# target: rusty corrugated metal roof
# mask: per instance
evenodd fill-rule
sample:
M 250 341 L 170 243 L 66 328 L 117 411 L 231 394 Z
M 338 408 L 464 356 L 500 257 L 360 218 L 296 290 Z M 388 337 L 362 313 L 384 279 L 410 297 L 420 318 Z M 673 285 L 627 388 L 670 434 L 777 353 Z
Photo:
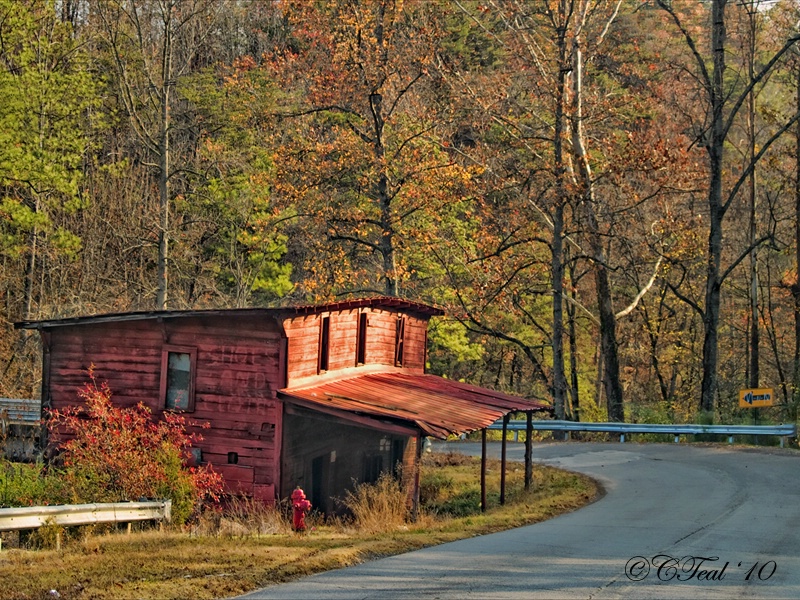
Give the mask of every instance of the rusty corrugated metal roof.
M 484 428 L 511 412 L 525 410 L 549 410 L 550 406 L 543 401 L 526 399 L 430 375 L 417 375 L 402 373 L 371 373 L 362 375 L 300 387 L 280 390 L 281 396 L 290 402 L 294 401 L 312 408 L 316 406 L 380 418 L 391 418 L 415 423 L 426 435 L 442 438 Z

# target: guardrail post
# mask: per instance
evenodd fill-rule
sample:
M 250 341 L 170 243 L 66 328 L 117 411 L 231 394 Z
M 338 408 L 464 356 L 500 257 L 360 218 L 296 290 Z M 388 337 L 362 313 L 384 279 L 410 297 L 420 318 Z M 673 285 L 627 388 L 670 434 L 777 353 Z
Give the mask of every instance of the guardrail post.
M 625 435 L 626 434 L 622 433 L 620 435 L 620 443 L 624 443 L 625 441 Z
M 733 444 L 733 435 L 730 435 L 728 438 L 728 442 L 729 444 Z
M 675 435 L 674 438 L 674 443 L 679 443 L 679 435 Z

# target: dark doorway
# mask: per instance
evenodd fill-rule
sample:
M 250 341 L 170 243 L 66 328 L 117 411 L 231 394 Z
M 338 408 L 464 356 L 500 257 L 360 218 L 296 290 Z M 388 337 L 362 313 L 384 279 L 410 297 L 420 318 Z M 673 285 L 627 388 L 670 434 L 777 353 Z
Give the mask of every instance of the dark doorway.
M 364 459 L 362 483 L 374 483 L 378 481 L 383 468 L 383 456 L 379 455 L 366 455 Z
M 394 439 L 392 443 L 391 458 L 391 463 L 392 473 L 395 477 L 400 478 L 402 470 L 404 446 L 405 446 L 405 440 L 401 439 Z
M 310 500 L 312 508 L 323 512 L 328 512 L 327 502 L 328 504 L 328 485 L 329 459 L 328 455 L 323 455 L 313 459 L 311 463 L 311 481 Z

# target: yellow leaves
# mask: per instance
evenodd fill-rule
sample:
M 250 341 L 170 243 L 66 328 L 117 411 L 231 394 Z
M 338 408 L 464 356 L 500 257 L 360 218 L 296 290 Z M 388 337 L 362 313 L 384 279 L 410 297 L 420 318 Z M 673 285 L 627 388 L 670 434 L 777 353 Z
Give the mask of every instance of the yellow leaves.
M 205 149 L 210 153 L 218 153 L 223 151 L 224 147 L 223 142 L 216 142 L 211 138 L 209 137 L 204 140 L 204 145 Z

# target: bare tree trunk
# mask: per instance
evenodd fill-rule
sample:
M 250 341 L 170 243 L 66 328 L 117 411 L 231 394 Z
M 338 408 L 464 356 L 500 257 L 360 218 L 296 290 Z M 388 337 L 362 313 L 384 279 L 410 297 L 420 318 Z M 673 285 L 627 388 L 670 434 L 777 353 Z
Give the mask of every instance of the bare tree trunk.
M 727 210 L 740 189 L 748 180 L 752 171 L 768 149 L 800 118 L 800 111 L 797 112 L 760 145 L 759 151 L 752 156 L 742 175 L 731 188 L 723 201 L 722 177 L 724 146 L 731 123 L 748 98 L 755 85 L 771 72 L 782 57 L 800 41 L 800 35 L 794 34 L 789 37 L 780 50 L 773 54 L 757 74 L 753 74 L 744 91 L 737 97 L 726 98 L 724 88 L 726 31 L 725 20 L 726 0 L 711 0 L 712 23 L 711 28 L 712 68 L 710 72 L 690 33 L 674 10 L 671 1 L 656 0 L 659 6 L 669 14 L 685 38 L 697 64 L 697 74 L 704 87 L 709 103 L 703 141 L 709 157 L 708 169 L 709 179 L 708 199 L 709 217 L 706 286 L 702 307 L 672 289 L 683 300 L 689 303 L 702 318 L 704 329 L 700 410 L 713 418 L 718 382 L 718 327 L 720 319 L 720 293 L 723 280 L 749 254 L 749 250 L 731 263 L 724 273 L 720 270 L 723 234 L 723 221 Z M 729 115 L 724 114 L 725 106 L 730 106 Z M 759 13 L 753 10 L 753 19 Z M 753 246 L 761 242 L 755 239 Z
M 555 112 L 554 151 L 556 194 L 553 216 L 553 237 L 551 253 L 551 271 L 553 291 L 553 329 L 552 333 L 553 377 L 552 390 L 556 419 L 564 419 L 566 415 L 566 392 L 567 384 L 564 369 L 564 361 L 563 338 L 564 334 L 563 311 L 563 281 L 564 275 L 563 252 L 563 241 L 566 169 L 563 147 L 565 128 L 565 107 L 567 99 L 567 71 L 569 67 L 566 33 L 568 16 L 568 0 L 562 0 L 559 5 L 559 16 L 560 22 L 558 32 L 559 65 L 560 64 Z
M 585 216 L 593 262 L 600 325 L 601 351 L 603 358 L 603 384 L 605 388 L 608 418 L 612 422 L 624 422 L 623 392 L 619 376 L 619 364 L 616 334 L 616 317 L 613 307 L 607 261 L 595 209 L 595 188 L 585 145 L 582 126 L 582 56 L 580 35 L 575 35 L 574 42 L 573 93 L 572 144 L 584 192 L 581 205 Z
M 157 310 L 166 310 L 168 299 L 168 264 L 169 242 L 169 216 L 170 198 L 169 193 L 170 163 L 169 159 L 170 85 L 165 72 L 165 82 L 161 102 L 161 129 L 159 137 L 160 146 L 158 183 L 159 191 L 160 224 L 157 269 L 157 293 L 156 306 Z M 165 58 L 165 69 L 169 64 L 170 60 Z
M 391 211 L 392 198 L 389 192 L 389 178 L 386 170 L 385 155 L 385 148 L 383 142 L 383 131 L 385 123 L 382 94 L 375 92 L 370 95 L 370 108 L 373 119 L 374 134 L 373 139 L 373 149 L 374 157 L 379 168 L 379 175 L 376 187 L 377 197 L 380 209 L 382 234 L 379 245 L 382 261 L 384 292 L 388 296 L 398 296 L 399 292 L 394 244 L 394 226 Z M 384 66 L 388 63 L 388 58 L 384 30 L 385 4 L 380 4 L 377 16 L 375 34 L 377 44 L 383 51 L 381 55 Z
M 30 235 L 30 240 L 28 260 L 26 262 L 26 267 L 24 293 L 24 301 L 23 320 L 29 320 L 32 318 L 33 294 L 38 248 L 38 232 L 35 225 Z
M 578 370 L 578 356 L 576 322 L 576 311 L 574 303 L 567 303 L 568 325 L 568 332 L 570 356 L 570 385 L 569 389 L 571 400 L 571 417 L 575 422 L 580 421 L 579 387 Z M 570 268 L 570 282 L 571 288 L 570 295 L 576 301 L 575 280 L 574 268 Z
M 794 302 L 795 334 L 795 342 L 793 366 L 793 394 L 794 418 L 797 417 L 797 408 L 800 404 L 800 120 L 795 126 L 796 136 L 795 161 L 796 174 L 795 183 L 795 227 L 796 263 L 797 279 L 792 286 L 792 291 Z M 796 78 L 796 108 L 800 113 L 800 60 L 798 60 Z
M 161 0 L 157 2 L 142 0 L 110 0 L 96 4 L 97 14 L 117 72 L 115 80 L 119 88 L 119 98 L 127 113 L 134 133 L 143 147 L 153 158 L 144 163 L 156 173 L 159 209 L 155 308 L 164 311 L 169 305 L 169 281 L 171 236 L 170 225 L 171 192 L 174 156 L 173 145 L 175 141 L 172 114 L 177 81 L 190 68 L 196 53 L 217 21 L 215 16 L 225 7 L 223 0 Z
M 703 357 L 703 368 L 700 409 L 704 412 L 713 414 L 717 389 L 718 345 L 718 330 L 720 310 L 720 299 L 721 279 L 720 274 L 724 210 L 722 199 L 722 173 L 725 137 L 723 108 L 725 103 L 723 84 L 725 65 L 725 45 L 726 33 L 724 15 L 727 0 L 712 0 L 712 36 L 713 70 L 711 85 L 711 121 L 708 144 L 710 182 L 708 195 L 709 215 L 708 261 L 703 320 L 704 330 Z
M 749 354 L 750 363 L 748 368 L 749 376 L 748 386 L 752 388 L 759 388 L 759 298 L 758 265 L 756 226 L 757 198 L 756 193 L 756 169 L 752 168 L 748 180 L 748 185 L 750 210 L 749 221 L 750 267 L 750 321 Z M 756 155 L 755 108 L 755 90 L 751 90 L 748 96 L 748 116 L 747 120 L 749 152 L 749 163 L 754 164 Z M 754 69 L 756 34 L 756 7 L 751 3 L 748 9 L 749 28 L 748 65 L 749 80 L 753 81 L 755 77 Z

